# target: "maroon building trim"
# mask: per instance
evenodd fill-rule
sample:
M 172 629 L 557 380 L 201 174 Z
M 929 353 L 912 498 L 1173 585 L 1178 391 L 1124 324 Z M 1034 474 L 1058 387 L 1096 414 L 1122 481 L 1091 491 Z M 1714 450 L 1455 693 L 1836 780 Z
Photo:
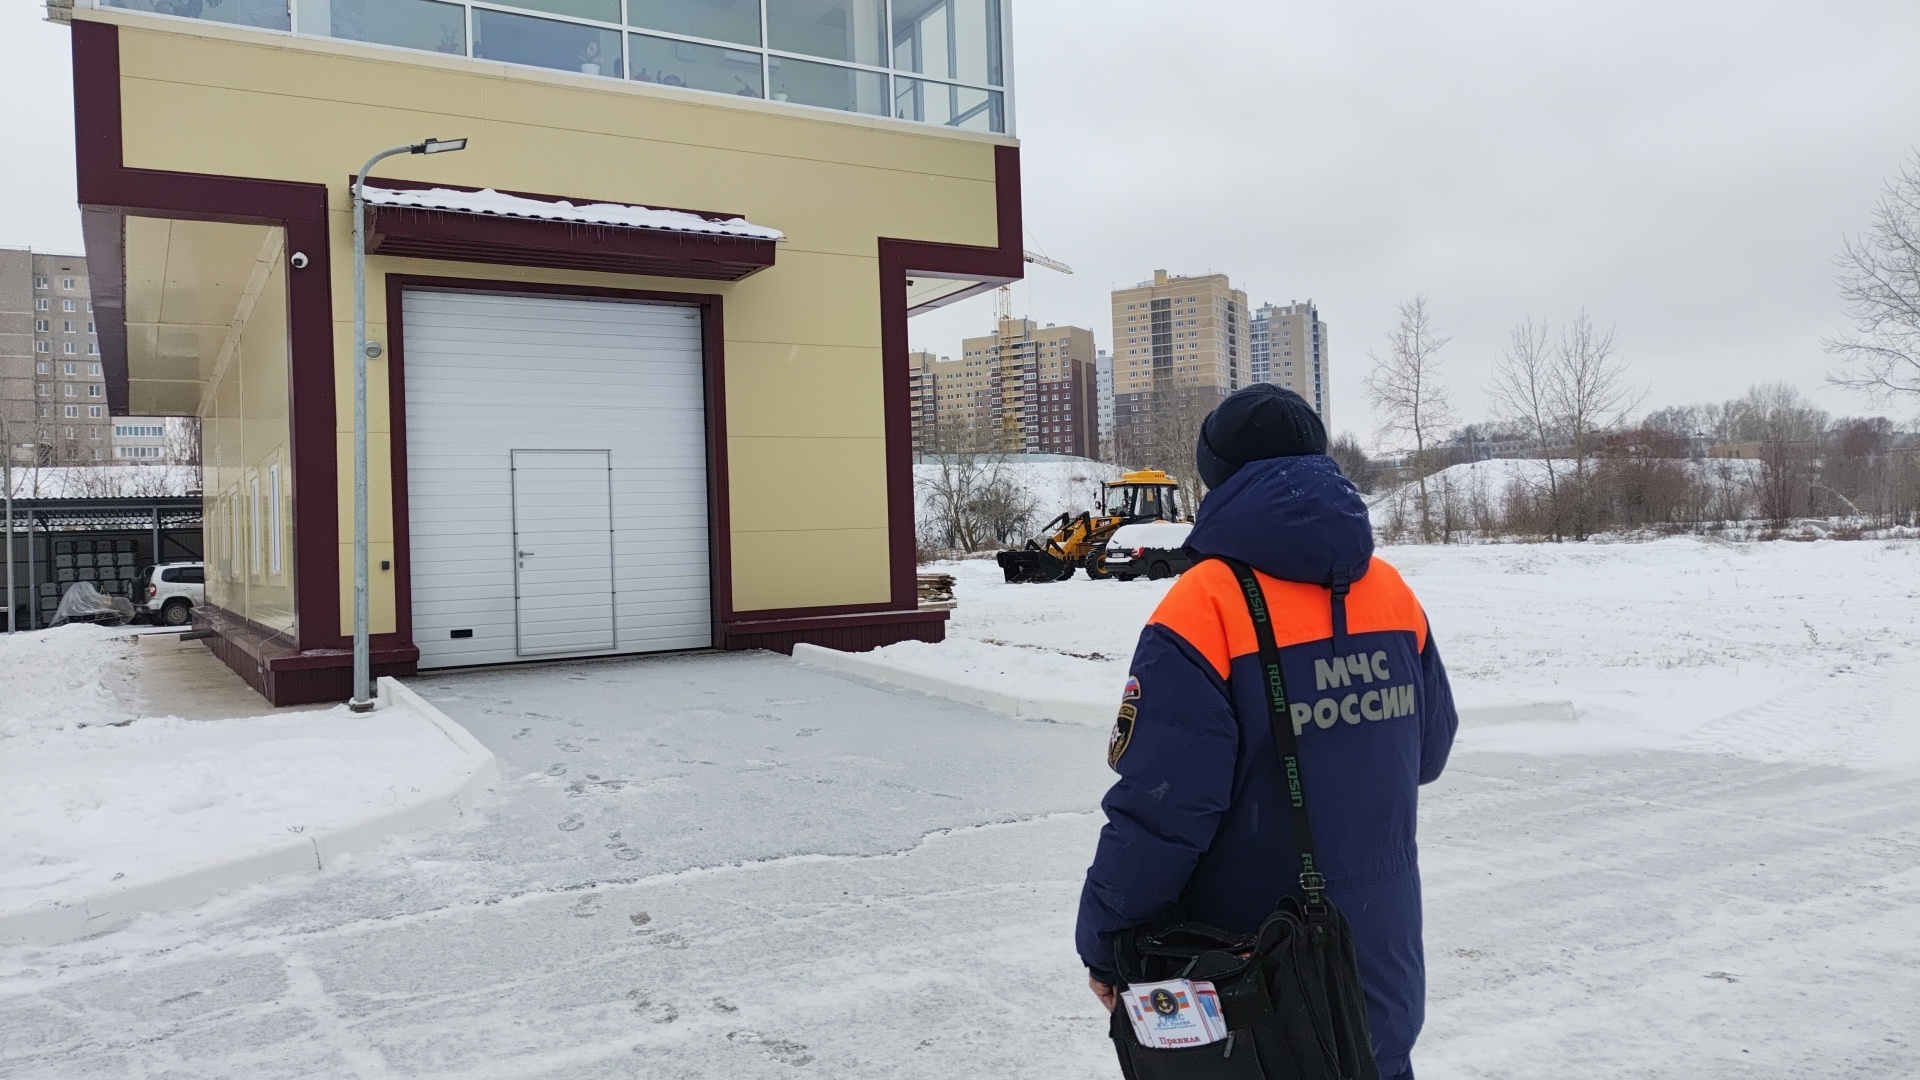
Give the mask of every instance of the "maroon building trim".
M 909 612 L 887 611 L 866 614 L 737 621 L 728 625 L 727 649 L 765 649 L 791 654 L 796 643 L 806 642 L 846 652 L 864 651 L 906 640 L 916 640 L 937 643 L 943 640 L 948 613 L 945 609 Z
M 348 699 L 352 692 L 351 649 L 299 650 L 289 643 L 286 635 L 214 605 L 195 607 L 193 628 L 214 633 L 206 642 L 216 656 L 276 706 Z M 419 651 L 411 645 L 376 644 L 370 651 L 373 677 L 414 675 Z M 376 635 L 377 642 L 392 635 Z
M 979 280 L 983 289 L 1020 279 L 1024 274 L 1023 228 L 1018 147 L 995 146 L 994 151 L 998 245 L 993 248 L 881 238 L 879 242 L 881 321 L 889 515 L 892 609 L 901 610 L 917 606 L 915 503 L 912 467 L 914 461 L 906 281 L 913 274 Z
M 368 203 L 368 251 L 393 256 L 706 280 L 737 281 L 775 264 L 776 241 L 753 237 L 584 223 Z M 472 192 L 471 187 L 368 181 L 368 186 L 399 190 L 423 190 L 434 186 Z M 564 201 L 557 195 L 513 195 L 548 203 Z M 712 212 L 691 212 L 711 221 L 728 217 Z
M 308 266 L 288 273 L 290 435 L 296 630 L 293 648 L 302 653 L 347 647 L 340 622 L 334 370 L 327 190 L 325 185 L 127 168 L 123 156 L 119 32 L 114 24 L 77 20 L 71 24 L 78 196 L 89 253 L 90 288 L 99 296 L 95 309 L 111 408 L 123 412 L 128 399 L 122 236 L 125 216 L 133 215 L 278 226 L 285 230 L 287 253 L 304 252 Z M 374 645 L 403 654 L 412 644 L 394 635 L 379 635 Z

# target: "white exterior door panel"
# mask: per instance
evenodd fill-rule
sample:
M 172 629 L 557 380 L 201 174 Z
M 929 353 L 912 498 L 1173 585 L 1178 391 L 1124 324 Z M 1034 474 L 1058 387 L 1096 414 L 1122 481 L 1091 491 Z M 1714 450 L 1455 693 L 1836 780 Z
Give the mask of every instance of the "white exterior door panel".
M 518 656 L 526 657 L 604 652 L 617 648 L 609 451 L 514 449 L 510 454 L 513 475 L 516 638 Z
M 712 644 L 704 371 L 699 313 L 692 307 L 544 297 L 410 291 L 403 296 L 408 496 L 414 638 L 424 668 L 500 663 L 525 658 L 697 648 Z

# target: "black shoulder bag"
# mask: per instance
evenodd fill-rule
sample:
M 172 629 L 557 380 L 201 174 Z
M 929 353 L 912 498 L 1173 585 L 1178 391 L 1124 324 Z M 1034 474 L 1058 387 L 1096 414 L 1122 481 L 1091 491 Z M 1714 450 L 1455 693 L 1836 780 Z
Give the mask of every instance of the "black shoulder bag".
M 1118 935 L 1114 957 L 1123 985 L 1183 978 L 1214 983 L 1229 1031 L 1227 1039 L 1201 1046 L 1175 1049 L 1147 1048 L 1138 1042 L 1124 1005 L 1113 1013 L 1110 1030 L 1126 1080 L 1379 1080 L 1348 922 L 1324 895 L 1325 880 L 1317 868 L 1302 784 L 1297 738 L 1290 720 L 1283 667 L 1265 599 L 1254 573 L 1244 564 L 1224 559 L 1241 584 L 1257 636 L 1271 728 L 1286 779 L 1292 836 L 1300 856 L 1299 897 L 1287 895 L 1252 935 L 1237 935 L 1180 917 L 1172 908 L 1148 924 Z

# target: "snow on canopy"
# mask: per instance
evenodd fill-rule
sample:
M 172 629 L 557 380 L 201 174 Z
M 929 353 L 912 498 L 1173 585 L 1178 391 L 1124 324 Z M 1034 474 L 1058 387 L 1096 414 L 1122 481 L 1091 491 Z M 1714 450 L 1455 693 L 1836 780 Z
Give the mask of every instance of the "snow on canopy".
M 183 465 L 69 466 L 33 468 L 17 465 L 12 469 L 13 497 L 17 499 L 64 499 L 180 497 L 200 492 L 202 483 L 199 467 Z
M 464 191 L 441 188 L 410 190 L 368 187 L 363 190 L 367 203 L 379 205 L 667 231 L 702 233 L 777 241 L 786 239 L 781 231 L 751 223 L 740 217 L 713 220 L 689 212 L 615 203 L 574 203 L 562 200 L 552 202 L 507 194 L 491 189 Z

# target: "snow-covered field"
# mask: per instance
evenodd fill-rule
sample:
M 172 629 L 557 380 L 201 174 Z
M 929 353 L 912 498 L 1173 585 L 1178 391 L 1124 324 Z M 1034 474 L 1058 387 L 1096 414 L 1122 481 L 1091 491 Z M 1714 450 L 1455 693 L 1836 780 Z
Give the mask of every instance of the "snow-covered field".
M 0 948 L 0 1076 L 860 1078 L 937 1077 L 1110 1078 L 1118 1074 L 1070 942 L 1075 902 L 1100 819 L 1105 730 L 1004 716 L 767 655 L 723 654 L 436 674 L 415 685 L 496 751 L 506 779 L 482 813 L 305 875 L 268 882 L 187 911 L 147 916 L 120 933 L 49 948 Z M 1704 1077 L 1909 1078 L 1920 1075 L 1920 684 L 1920 545 L 1870 542 L 1742 545 L 1676 540 L 1644 544 L 1384 549 L 1421 594 L 1465 704 L 1571 699 L 1577 720 L 1470 725 L 1445 775 L 1423 793 L 1421 830 L 1431 1008 L 1415 1058 L 1421 1080 Z M 959 603 L 947 643 L 884 649 L 884 660 L 1006 691 L 1113 703 L 1139 627 L 1167 584 L 1105 581 L 1006 587 L 991 562 L 954 563 Z
M 1473 748 L 1550 753 L 1643 749 L 1689 750 L 1862 767 L 1920 766 L 1920 545 L 1907 542 L 1725 543 L 1679 538 L 1635 544 L 1396 546 L 1380 549 L 1421 595 L 1463 708 L 1570 699 L 1578 709 L 1578 722 L 1521 723 L 1469 730 L 1462 739 Z M 937 567 L 956 576 L 958 605 L 945 644 L 901 643 L 869 654 L 894 665 L 994 689 L 1023 686 L 1039 695 L 1116 702 L 1140 628 L 1172 582 L 1074 580 L 1044 585 L 1006 585 L 993 561 L 965 560 Z
M 222 721 L 140 716 L 130 692 L 138 648 L 124 630 L 76 625 L 39 633 L 0 636 L 0 667 L 6 687 L 0 694 L 0 915 L 150 883 L 357 822 L 441 781 L 464 762 L 462 753 L 433 723 L 401 707 L 359 716 L 341 708 Z

